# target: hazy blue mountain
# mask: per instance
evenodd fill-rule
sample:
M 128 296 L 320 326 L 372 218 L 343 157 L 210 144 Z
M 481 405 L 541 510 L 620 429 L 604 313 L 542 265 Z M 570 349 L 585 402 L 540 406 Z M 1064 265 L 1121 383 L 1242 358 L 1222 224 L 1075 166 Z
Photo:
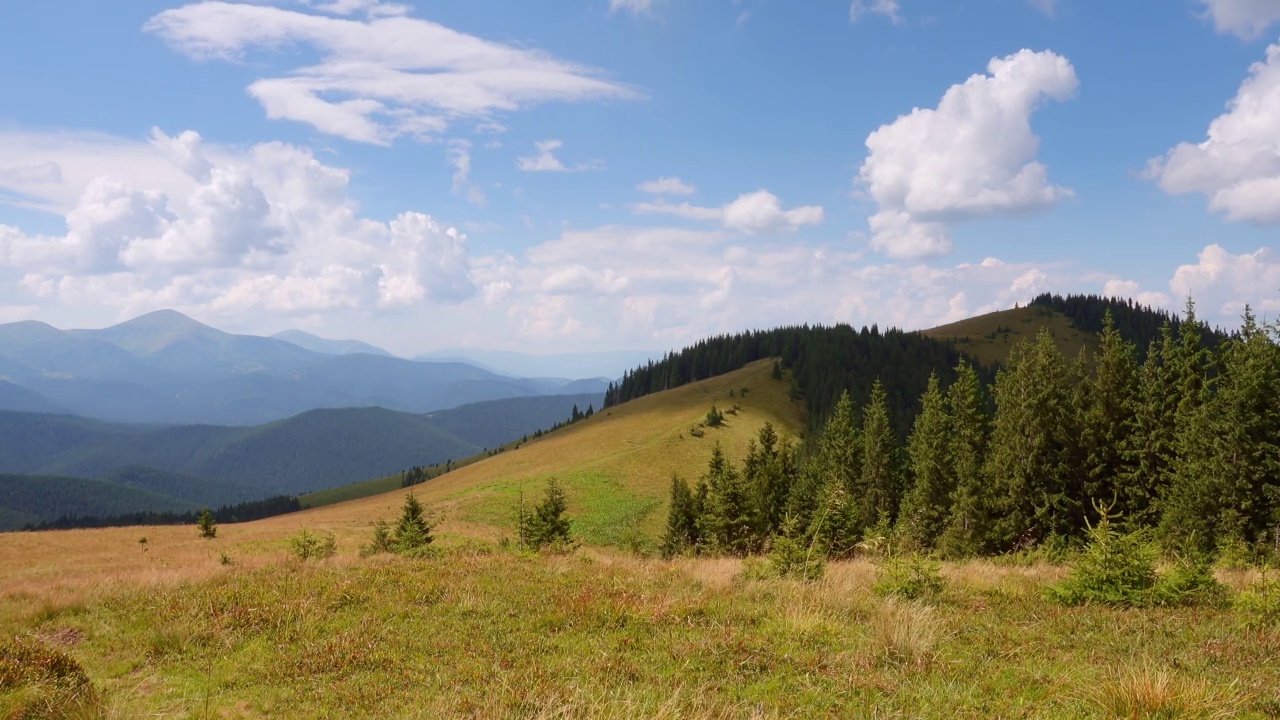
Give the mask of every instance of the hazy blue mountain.
M 296 329 L 279 332 L 270 337 L 285 341 L 311 351 L 331 355 L 344 355 L 361 353 L 384 356 L 392 356 L 392 354 L 380 348 L 358 340 L 333 340 L 324 338 Z
M 516 378 L 462 362 L 420 362 L 396 358 L 376 348 L 351 341 L 330 341 L 294 331 L 284 335 L 292 340 L 225 333 L 171 310 L 154 312 L 101 330 L 61 330 L 40 322 L 28 321 L 0 325 L 0 380 L 17 388 L 0 388 L 0 409 L 57 411 L 121 422 L 250 426 L 286 418 L 311 409 L 379 406 L 411 413 L 423 413 L 473 402 L 513 397 L 600 391 L 604 382 Z
M 27 412 L 56 413 L 65 412 L 65 409 L 45 397 L 34 391 L 6 380 L 0 380 L 0 410 Z
M 374 407 L 311 410 L 285 420 L 249 427 L 202 425 L 166 426 L 120 424 L 64 415 L 0 412 L 0 473 L 101 479 L 200 505 L 222 505 L 281 494 L 305 493 L 390 474 L 417 465 L 426 466 L 465 457 L 519 438 L 569 418 L 572 407 L 602 406 L 602 393 L 582 395 L 508 398 L 425 414 L 412 414 Z
M 625 371 L 645 363 L 650 359 L 659 359 L 662 354 L 639 351 L 617 351 L 537 355 L 508 351 L 451 348 L 435 351 L 417 356 L 415 360 L 428 361 L 449 360 L 467 362 L 498 373 L 521 377 L 588 378 L 620 378 Z

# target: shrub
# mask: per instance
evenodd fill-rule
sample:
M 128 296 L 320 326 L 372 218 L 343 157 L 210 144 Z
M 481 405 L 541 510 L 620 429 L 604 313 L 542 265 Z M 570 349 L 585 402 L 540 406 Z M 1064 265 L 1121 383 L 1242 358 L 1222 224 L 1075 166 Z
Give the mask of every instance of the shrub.
M 359 552 L 362 557 L 365 557 L 376 554 L 393 552 L 394 545 L 389 524 L 384 520 L 378 520 L 373 523 L 373 538 L 369 544 L 361 547 Z
M 941 594 L 945 588 L 945 582 L 939 574 L 940 564 L 915 553 L 909 554 L 888 556 L 880 562 L 877 580 L 873 586 L 873 591 L 882 596 L 896 596 L 910 600 L 933 598 Z
M 1116 530 L 1104 508 L 1099 508 L 1102 519 L 1089 527 L 1087 544 L 1076 560 L 1071 578 L 1046 590 L 1049 598 L 1068 605 L 1092 603 L 1120 606 L 1142 606 L 1150 600 L 1149 594 L 1157 580 L 1155 565 L 1157 551 L 1148 533 L 1141 531 L 1125 534 Z
M 0 691 L 15 689 L 30 683 L 50 683 L 70 687 L 80 687 L 90 685 L 88 675 L 77 661 L 62 652 L 30 638 L 16 637 L 0 643 Z
M 1188 555 L 1176 558 L 1174 567 L 1158 577 L 1148 597 L 1149 604 L 1159 606 L 1222 605 L 1227 599 L 1227 588 L 1214 577 L 1211 561 L 1206 557 L 1195 555 Z
M 706 415 L 705 425 L 709 427 L 718 427 L 723 423 L 724 415 L 713 405 Z
M 328 559 L 337 553 L 336 538 L 332 533 L 312 533 L 304 528 L 299 534 L 290 539 L 290 552 L 295 556 L 304 561 L 311 559 Z
M 806 543 L 803 536 L 797 538 L 787 532 L 774 537 L 768 560 L 772 573 L 778 577 L 791 578 L 807 581 L 819 580 L 825 572 L 825 551 L 819 547 L 816 538 Z
M 1242 625 L 1249 629 L 1257 629 L 1267 627 L 1280 627 L 1280 580 L 1264 570 L 1261 578 L 1243 591 L 1235 598 L 1234 608 L 1242 617 Z

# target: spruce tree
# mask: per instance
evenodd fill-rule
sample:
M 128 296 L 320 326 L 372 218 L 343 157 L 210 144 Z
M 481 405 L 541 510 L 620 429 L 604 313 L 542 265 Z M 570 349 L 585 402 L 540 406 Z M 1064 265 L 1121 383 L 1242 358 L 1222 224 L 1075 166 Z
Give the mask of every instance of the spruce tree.
M 694 550 L 699 544 L 699 515 L 695 495 L 685 480 L 673 473 L 670 504 L 666 529 L 661 540 L 661 552 L 664 557 L 669 558 Z
M 753 496 L 758 524 L 757 535 L 762 539 L 781 532 L 787 510 L 786 504 L 794 481 L 795 469 L 790 445 L 779 438 L 772 424 L 767 422 L 758 433 L 757 442 L 751 443 L 743 468 L 743 474 L 748 487 Z
M 199 515 L 197 519 L 197 526 L 200 532 L 201 537 L 207 539 L 212 539 L 216 538 L 217 528 L 216 520 L 211 510 L 206 507 Z
M 932 549 L 943 530 L 950 513 L 951 500 L 955 487 L 954 465 L 951 460 L 951 423 L 946 410 L 945 401 L 936 373 L 930 377 L 908 444 L 912 484 L 904 499 L 898 524 L 899 534 L 908 545 L 923 549 Z
M 1115 506 L 1123 521 L 1132 521 L 1131 514 L 1142 509 L 1140 500 L 1137 508 L 1129 507 L 1135 503 L 1122 488 L 1132 473 L 1127 449 L 1131 444 L 1129 436 L 1134 432 L 1138 389 L 1138 372 L 1135 348 L 1120 336 L 1108 308 L 1104 316 L 1104 327 L 1098 349 L 1094 356 L 1094 372 L 1089 384 L 1090 392 L 1082 410 L 1080 434 L 1084 467 L 1085 508 L 1092 508 L 1095 500 L 1105 506 Z
M 808 528 L 807 533 L 815 543 L 836 557 L 848 555 L 862 538 L 857 522 L 857 509 L 854 499 L 855 486 L 861 473 L 862 443 L 855 425 L 853 404 L 848 392 L 844 391 L 824 427 L 816 453 L 807 460 L 789 502 L 789 511 L 797 526 Z
M 962 359 L 957 369 L 957 380 L 948 391 L 947 402 L 950 412 L 950 433 L 949 456 L 955 486 L 946 527 L 939 541 L 939 547 L 946 555 L 963 557 L 977 554 L 985 550 L 992 535 L 991 518 L 992 499 L 984 471 L 989 429 L 989 422 L 981 380 L 972 365 Z
M 1122 447 L 1125 469 L 1125 474 L 1118 488 L 1117 510 L 1126 518 L 1130 527 L 1153 527 L 1159 519 L 1159 505 L 1170 485 L 1177 454 L 1177 414 L 1179 395 L 1169 361 L 1175 351 L 1175 336 L 1171 325 L 1167 322 L 1162 326 L 1160 338 L 1152 341 L 1139 373 L 1131 428 Z
M 401 514 L 392 533 L 392 546 L 396 552 L 403 553 L 410 552 L 428 545 L 432 543 L 431 526 L 425 517 L 423 506 L 412 491 L 406 497 Z
M 986 475 L 992 485 L 994 518 L 992 539 L 995 550 L 1006 550 L 1040 541 L 1052 534 L 1066 534 L 1084 512 L 1070 496 L 1071 476 L 1067 439 L 1072 423 L 1071 394 L 1067 384 L 1067 366 L 1047 329 L 1042 329 L 1033 341 L 1023 341 L 1014 346 L 1006 366 L 998 375 L 994 390 L 996 409 L 986 462 Z
M 727 459 L 718 441 L 714 447 L 705 478 L 708 490 L 702 515 L 702 535 L 717 552 L 734 555 L 746 555 L 758 549 L 756 529 L 758 525 L 751 496 L 741 475 Z
M 861 535 L 874 528 L 892 524 L 897 515 L 902 492 L 902 467 L 898 444 L 889 414 L 887 396 L 883 384 L 877 380 L 873 386 L 871 400 L 865 412 L 862 430 L 862 468 L 855 485 L 856 531 Z

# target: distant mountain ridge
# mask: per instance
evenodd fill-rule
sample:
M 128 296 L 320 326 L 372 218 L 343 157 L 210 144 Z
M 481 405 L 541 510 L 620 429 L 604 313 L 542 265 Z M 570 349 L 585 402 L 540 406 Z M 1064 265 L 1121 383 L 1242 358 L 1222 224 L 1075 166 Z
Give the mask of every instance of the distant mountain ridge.
M 297 331 L 285 332 L 285 339 L 226 333 L 171 310 L 161 310 L 100 330 L 60 330 L 42 322 L 28 321 L 0 325 L 0 409 L 61 412 L 120 422 L 183 424 L 201 423 L 246 426 L 288 418 L 311 409 L 378 406 L 403 412 L 422 413 L 485 400 L 581 392 L 603 392 L 608 382 L 597 380 L 577 381 L 510 377 L 465 363 L 413 361 L 394 357 L 379 348 L 356 341 L 332 341 Z
M 281 495 L 295 495 L 390 475 L 414 466 L 430 466 L 475 455 L 568 419 L 574 407 L 601 406 L 603 394 L 507 398 L 424 414 L 403 413 L 375 407 L 312 410 L 291 418 L 255 427 L 130 425 L 62 415 L 0 411 L 0 506 L 0 531 L 53 520 L 68 514 L 102 516 L 141 512 L 182 512 L 203 507 L 216 507 Z

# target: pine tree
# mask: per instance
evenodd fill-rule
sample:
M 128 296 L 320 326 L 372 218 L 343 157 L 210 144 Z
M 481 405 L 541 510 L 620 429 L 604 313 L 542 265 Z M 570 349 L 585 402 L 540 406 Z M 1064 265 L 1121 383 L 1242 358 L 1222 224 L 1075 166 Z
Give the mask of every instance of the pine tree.
M 685 480 L 673 474 L 670 505 L 666 529 L 661 541 L 661 551 L 663 556 L 668 558 L 688 552 L 697 548 L 700 543 L 699 530 L 699 514 L 696 497 Z
M 412 491 L 406 496 L 401 515 L 392 533 L 392 545 L 395 551 L 399 553 L 411 552 L 419 548 L 425 547 L 433 542 L 431 531 L 432 527 L 425 517 L 423 506 Z
M 566 546 L 572 544 L 571 529 L 571 521 L 564 516 L 568 506 L 567 496 L 563 488 L 555 478 L 550 478 L 548 482 L 543 500 L 530 511 L 524 510 L 522 497 L 519 521 L 521 542 L 528 548 L 541 549 L 550 545 L 559 545 Z
M 1069 446 L 1065 443 L 1072 424 L 1071 396 L 1066 365 L 1048 330 L 1042 329 L 1033 341 L 1023 341 L 1014 346 L 1006 366 L 998 376 L 994 390 L 996 409 L 984 472 L 992 485 L 993 517 L 992 549 L 1007 550 L 1042 540 L 1052 534 L 1065 534 L 1083 518 L 1083 511 L 1070 495 L 1072 469 L 1068 466 Z
M 772 424 L 767 422 L 758 433 L 757 442 L 751 443 L 743 468 L 743 474 L 748 487 L 753 496 L 758 524 L 757 534 L 761 540 L 781 531 L 787 511 L 787 503 L 795 478 L 795 467 L 792 457 L 793 452 L 789 443 L 780 439 Z
M 211 509 L 205 508 L 199 515 L 197 519 L 197 526 L 200 532 L 201 537 L 207 539 L 212 539 L 216 538 L 217 528 L 217 524 Z
M 923 549 L 933 548 L 947 521 L 955 485 L 954 466 L 951 459 L 951 423 L 946 410 L 944 398 L 936 373 L 931 376 L 907 446 L 913 485 L 904 499 L 898 524 L 899 534 L 908 545 Z
M 1190 416 L 1179 435 L 1179 456 L 1162 526 L 1166 540 L 1182 546 L 1190 542 L 1205 551 L 1214 545 L 1233 541 L 1255 546 L 1270 539 L 1280 523 L 1280 357 L 1275 344 L 1258 325 L 1250 310 L 1246 308 L 1240 335 L 1224 346 L 1217 379 L 1206 386 L 1214 391 Z
M 1176 459 L 1178 391 L 1169 362 L 1175 351 L 1175 338 L 1171 324 L 1167 322 L 1162 326 L 1160 338 L 1152 341 L 1139 373 L 1131 428 L 1121 449 L 1127 471 L 1119 485 L 1117 508 L 1132 527 L 1153 527 L 1159 519 L 1159 505 L 1170 484 Z
M 1129 456 L 1125 449 L 1131 446 L 1130 435 L 1134 432 L 1138 390 L 1138 372 L 1135 347 L 1121 338 L 1108 308 L 1104 317 L 1104 326 L 1098 350 L 1094 356 L 1094 374 L 1088 384 L 1090 392 L 1082 410 L 1080 434 L 1085 475 L 1085 508 L 1093 508 L 1095 500 L 1106 507 L 1115 506 L 1122 521 L 1132 521 L 1131 515 L 1142 511 L 1142 500 L 1135 502 L 1123 488 L 1126 481 L 1133 474 Z
M 970 556 L 984 551 L 992 534 L 990 511 L 993 503 L 984 471 L 989 429 L 989 421 L 985 405 L 982 383 L 973 367 L 963 359 L 957 368 L 957 380 L 948 391 L 947 402 L 950 412 L 951 429 L 949 456 L 955 486 L 946 527 L 938 545 L 945 554 L 953 556 Z
M 788 503 L 789 513 L 798 527 L 804 527 L 817 544 L 836 557 L 850 554 L 861 539 L 861 533 L 856 524 L 856 508 L 853 501 L 856 480 L 861 472 L 862 443 L 855 426 L 853 403 L 846 390 L 841 396 L 823 430 L 816 453 L 805 462 Z
M 871 400 L 865 412 L 862 430 L 863 451 L 861 472 L 856 482 L 854 500 L 857 506 L 856 518 L 858 534 L 863 534 L 874 527 L 892 523 L 897 516 L 902 490 L 902 469 L 898 443 L 889 415 L 887 397 L 883 384 L 877 380 L 873 386 Z
M 742 477 L 727 459 L 718 441 L 714 447 L 705 478 L 708 491 L 702 516 L 701 534 L 716 551 L 733 555 L 746 555 L 758 549 L 757 521 L 751 496 Z

